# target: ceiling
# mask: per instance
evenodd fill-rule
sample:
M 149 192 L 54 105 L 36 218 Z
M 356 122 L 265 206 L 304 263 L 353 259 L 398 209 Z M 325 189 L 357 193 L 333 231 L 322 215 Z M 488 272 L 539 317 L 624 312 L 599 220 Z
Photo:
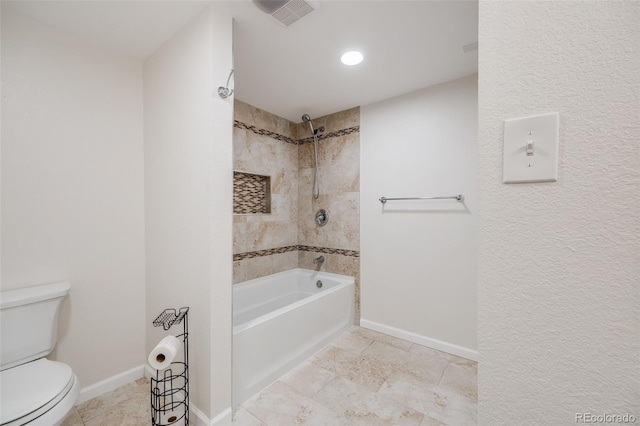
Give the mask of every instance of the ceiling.
M 461 47 L 477 41 L 478 19 L 478 1 L 401 1 L 397 0 L 377 1 L 321 1 L 319 8 L 288 27 L 283 27 L 247 0 L 223 1 L 26 1 L 1 2 L 8 7 L 96 44 L 126 55 L 143 59 L 148 56 L 211 3 L 234 17 L 234 78 L 231 83 L 237 98 L 295 122 L 300 122 L 303 113 L 316 117 L 357 106 L 365 105 L 477 72 L 477 50 L 466 54 Z M 339 59 L 346 50 L 360 50 L 365 58 L 361 64 L 351 67 L 342 64 Z

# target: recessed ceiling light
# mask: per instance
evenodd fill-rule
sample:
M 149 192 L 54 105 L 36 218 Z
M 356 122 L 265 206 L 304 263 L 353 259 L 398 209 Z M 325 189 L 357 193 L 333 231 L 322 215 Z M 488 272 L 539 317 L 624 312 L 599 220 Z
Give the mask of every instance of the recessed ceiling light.
M 344 53 L 341 57 L 341 62 L 346 65 L 353 66 L 351 65 L 356 65 L 362 62 L 363 60 L 363 56 L 361 52 L 357 51 L 351 51 Z

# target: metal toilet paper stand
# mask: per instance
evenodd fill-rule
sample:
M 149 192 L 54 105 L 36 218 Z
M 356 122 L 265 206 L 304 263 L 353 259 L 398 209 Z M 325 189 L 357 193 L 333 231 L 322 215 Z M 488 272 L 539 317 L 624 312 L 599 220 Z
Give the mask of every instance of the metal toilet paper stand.
M 189 307 L 181 307 L 178 312 L 174 309 L 166 309 L 152 322 L 155 327 L 162 326 L 165 332 L 175 325 L 183 324 L 183 333 L 175 337 L 183 341 L 183 361 L 173 361 L 169 367 L 163 370 L 156 370 L 156 377 L 151 379 L 151 417 L 153 426 L 189 425 L 189 395 L 188 362 L 188 315 Z

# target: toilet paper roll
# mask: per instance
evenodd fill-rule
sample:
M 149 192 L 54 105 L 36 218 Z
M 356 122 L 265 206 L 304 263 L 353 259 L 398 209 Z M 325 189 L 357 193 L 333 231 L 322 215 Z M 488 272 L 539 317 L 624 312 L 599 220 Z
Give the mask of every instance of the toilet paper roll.
M 161 414 L 160 424 L 164 425 L 177 426 L 185 426 L 185 413 L 183 410 L 182 412 L 178 411 L 174 412 L 169 410 L 168 412 Z
M 148 359 L 148 361 L 152 368 L 159 370 L 166 369 L 176 357 L 181 347 L 182 343 L 180 339 L 170 335 L 162 339 L 150 353 Z

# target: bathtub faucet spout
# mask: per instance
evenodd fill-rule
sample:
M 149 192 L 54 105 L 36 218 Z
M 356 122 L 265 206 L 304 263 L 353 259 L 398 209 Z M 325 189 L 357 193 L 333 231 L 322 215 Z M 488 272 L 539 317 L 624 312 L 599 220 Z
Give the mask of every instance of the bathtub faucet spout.
M 325 257 L 321 255 L 313 260 L 313 263 L 316 264 L 321 264 L 325 261 Z

